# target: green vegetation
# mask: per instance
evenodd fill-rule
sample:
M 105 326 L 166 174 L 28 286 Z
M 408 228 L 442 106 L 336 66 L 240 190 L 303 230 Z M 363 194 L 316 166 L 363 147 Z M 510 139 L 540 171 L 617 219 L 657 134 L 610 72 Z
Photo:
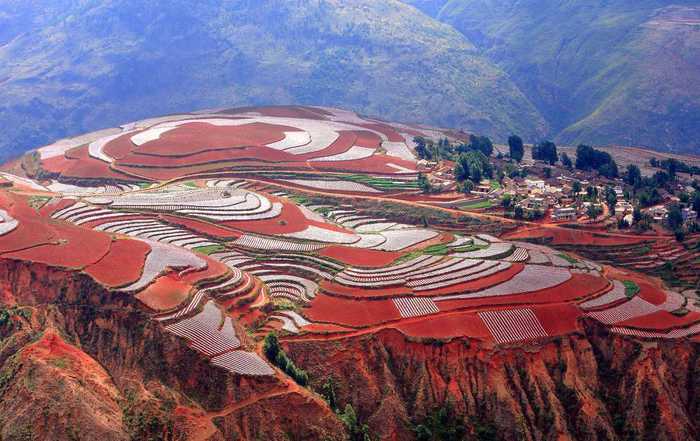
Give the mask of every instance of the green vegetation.
M 226 250 L 226 247 L 222 245 L 216 244 L 218 245 L 212 245 L 197 247 L 193 248 L 193 251 L 203 254 L 208 255 L 210 255 L 214 253 L 222 252 Z
M 448 254 L 450 250 L 447 246 L 446 244 L 435 244 L 437 245 L 432 245 L 424 249 L 423 252 L 424 254 L 437 255 L 446 255 Z
M 463 204 L 458 205 L 459 208 L 463 210 L 471 210 L 488 209 L 493 207 L 493 202 L 490 200 L 482 200 L 477 202 L 467 202 Z
M 533 159 L 543 161 L 548 163 L 552 165 L 557 162 L 558 158 L 557 149 L 556 145 L 551 141 L 543 141 L 532 146 L 532 155 Z
M 578 261 L 578 260 L 572 257 L 565 253 L 561 253 L 556 255 L 564 259 L 573 265 L 574 265 L 579 262 Z
M 51 198 L 50 197 L 40 196 L 31 196 L 28 200 L 28 202 L 29 206 L 36 210 L 40 210 L 45 204 L 51 200 Z
M 609 153 L 598 150 L 584 144 L 577 146 L 576 155 L 576 160 L 575 165 L 576 169 L 589 171 L 592 170 L 596 170 L 601 175 L 608 178 L 615 178 L 618 174 L 618 166 Z
M 640 288 L 634 281 L 626 280 L 622 281 L 622 282 L 625 288 L 625 295 L 629 298 L 631 298 L 635 296 L 639 293 L 640 289 Z
M 491 178 L 493 173 L 492 166 L 488 158 L 481 151 L 475 150 L 471 150 L 467 152 L 460 154 L 456 161 L 454 169 L 454 175 L 457 182 L 461 184 L 468 180 L 475 184 L 481 182 L 482 178 Z
M 419 184 L 414 181 L 410 181 L 394 180 L 386 178 L 372 176 L 359 174 L 353 175 L 346 175 L 341 178 L 359 183 L 365 184 L 378 189 L 387 191 L 396 190 L 414 190 L 419 188 Z
M 516 135 L 511 135 L 508 139 L 509 150 L 509 154 L 512 159 L 520 163 L 524 155 L 524 147 L 522 139 Z
M 263 350 L 267 358 L 274 364 L 282 370 L 288 375 L 297 383 L 302 386 L 306 386 L 309 380 L 308 373 L 302 369 L 298 368 L 281 347 L 278 339 L 276 333 L 269 333 L 264 340 Z
M 448 401 L 445 405 L 434 409 L 420 421 L 413 424 L 412 430 L 415 434 L 417 441 L 458 441 L 466 439 L 467 434 L 469 433 L 463 417 L 457 415 L 455 411 L 452 403 Z M 480 440 L 486 438 L 476 438 Z
M 523 93 L 545 117 L 556 142 L 567 145 L 590 143 L 601 145 L 638 145 L 661 149 L 682 149 L 689 152 L 697 151 L 697 137 L 689 135 L 697 125 L 697 116 L 700 112 L 700 89 L 697 65 L 698 49 L 696 30 L 673 25 L 680 21 L 694 19 L 696 2 L 670 3 L 665 0 L 622 0 L 591 3 L 583 8 L 580 3 L 551 0 L 510 2 L 494 0 L 455 0 L 444 3 L 437 17 L 460 31 L 510 75 Z M 644 61 L 657 59 L 660 53 L 663 62 L 658 63 Z M 676 44 L 679 40 L 689 44 Z
M 348 432 L 350 441 L 371 441 L 372 439 L 369 433 L 369 429 L 368 425 L 360 421 L 352 405 L 347 403 L 342 413 L 339 411 L 338 416 L 345 426 Z

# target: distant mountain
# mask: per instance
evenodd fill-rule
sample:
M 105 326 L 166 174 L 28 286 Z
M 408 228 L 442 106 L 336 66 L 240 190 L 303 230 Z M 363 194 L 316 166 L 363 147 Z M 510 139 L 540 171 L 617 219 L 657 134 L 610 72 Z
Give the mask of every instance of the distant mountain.
M 700 152 L 700 139 L 697 135 L 700 128 L 700 7 L 697 0 L 604 0 L 580 1 L 534 0 L 407 0 L 414 6 L 461 31 L 488 58 L 506 71 L 521 90 L 546 119 L 558 141 L 565 143 L 619 144 L 645 146 L 658 149 Z
M 549 130 L 543 117 L 502 70 L 482 56 L 462 33 L 397 0 L 212 0 L 193 3 L 189 1 L 99 0 L 78 2 L 66 0 L 37 1 L 7 0 L 0 5 L 0 157 L 5 157 L 58 138 L 153 115 L 207 107 L 286 103 L 339 105 L 378 117 L 470 129 L 502 138 L 515 131 L 530 139 L 542 136 Z

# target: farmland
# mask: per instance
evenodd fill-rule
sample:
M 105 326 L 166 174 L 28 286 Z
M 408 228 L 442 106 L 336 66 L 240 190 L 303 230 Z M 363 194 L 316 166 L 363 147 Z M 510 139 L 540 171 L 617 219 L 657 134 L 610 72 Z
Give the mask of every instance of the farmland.
M 417 188 L 417 173 L 430 172 L 409 156 L 412 135 L 430 136 L 435 130 L 364 119 L 351 113 L 331 109 L 293 107 L 240 109 L 133 123 L 112 134 L 63 151 L 52 146 L 37 150 L 43 172 L 21 178 L 23 183 L 0 190 L 0 258 L 6 265 L 24 263 L 68 271 L 121 299 L 119 308 L 136 308 L 163 339 L 173 339 L 214 372 L 240 381 L 277 383 L 287 393 L 304 393 L 289 384 L 305 376 L 261 352 L 262 339 L 273 332 L 284 345 L 346 341 L 394 332 L 413 342 L 431 344 L 461 339 L 485 350 L 497 351 L 544 345 L 567 337 L 584 335 L 592 322 L 610 334 L 638 340 L 678 342 L 700 337 L 700 307 L 691 299 L 643 273 L 616 268 L 614 260 L 599 262 L 579 252 L 581 247 L 607 249 L 639 246 L 645 240 L 629 235 L 609 235 L 573 229 L 535 225 L 442 206 Z M 479 201 L 468 208 L 483 208 Z

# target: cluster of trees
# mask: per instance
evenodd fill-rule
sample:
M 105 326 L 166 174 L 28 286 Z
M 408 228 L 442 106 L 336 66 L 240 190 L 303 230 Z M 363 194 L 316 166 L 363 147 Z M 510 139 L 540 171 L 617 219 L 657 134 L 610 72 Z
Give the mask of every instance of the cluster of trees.
M 700 174 L 700 167 L 692 165 L 686 163 L 673 158 L 664 159 L 660 161 L 655 158 L 651 158 L 649 162 L 652 167 L 656 168 L 660 168 L 666 171 L 669 175 L 674 176 L 678 172 L 687 173 L 691 175 L 696 175 Z
M 532 155 L 533 159 L 543 161 L 548 163 L 552 165 L 556 163 L 558 159 L 557 148 L 553 142 L 549 141 L 543 141 L 532 146 Z
M 465 153 L 461 153 L 457 159 L 454 169 L 454 175 L 456 180 L 461 187 L 463 191 L 470 191 L 474 184 L 478 184 L 484 178 L 493 178 L 493 168 L 487 156 L 479 150 L 470 150 Z
M 276 334 L 270 333 L 265 337 L 264 342 L 263 349 L 266 356 L 270 361 L 282 370 L 301 386 L 306 386 L 309 380 L 308 373 L 302 369 L 298 368 L 281 347 Z
M 575 167 L 580 170 L 584 170 L 588 171 L 593 170 L 597 170 L 599 174 L 608 178 L 614 178 L 618 176 L 618 168 L 616 163 L 613 159 L 611 155 L 605 152 L 595 149 L 590 146 L 581 144 L 577 147 L 576 156 Z
M 524 155 L 524 145 L 522 140 L 519 136 L 515 135 L 511 135 L 508 139 L 509 150 L 509 154 L 512 159 L 520 163 Z
M 471 151 L 478 151 L 488 157 L 492 155 L 493 151 L 493 144 L 489 137 L 483 136 L 470 135 L 469 139 L 469 143 L 463 143 L 457 146 L 456 151 L 459 153 L 463 153 Z
M 437 143 L 422 137 L 414 137 L 416 154 L 421 159 L 437 161 L 440 160 L 454 160 L 460 154 L 472 151 L 478 151 L 488 157 L 493 153 L 493 144 L 489 137 L 483 136 L 470 135 L 468 143 L 459 143 L 456 147 L 445 138 L 440 139 Z
M 320 393 L 327 402 L 329 406 L 338 416 L 345 426 L 348 432 L 351 441 L 371 441 L 368 425 L 360 421 L 355 410 L 352 405 L 348 403 L 341 412 L 335 392 L 335 383 L 332 377 L 329 377 L 321 387 Z

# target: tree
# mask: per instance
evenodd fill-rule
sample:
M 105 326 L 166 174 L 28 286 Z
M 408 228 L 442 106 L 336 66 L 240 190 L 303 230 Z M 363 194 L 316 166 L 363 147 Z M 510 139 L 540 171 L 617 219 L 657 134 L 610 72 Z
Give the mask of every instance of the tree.
M 611 186 L 606 186 L 605 191 L 605 200 L 610 210 L 614 210 L 615 207 L 617 203 L 617 196 L 614 190 Z
M 280 351 L 279 341 L 276 334 L 270 333 L 266 335 L 264 341 L 263 350 L 267 358 L 272 361 L 275 361 Z
M 577 180 L 572 183 L 572 193 L 575 197 L 578 193 L 581 192 L 582 189 L 580 181 Z
M 514 217 L 517 219 L 523 219 L 524 215 L 524 211 L 522 207 L 520 206 L 516 206 L 514 209 Z
M 535 160 L 541 160 L 550 164 L 551 165 L 555 164 L 558 159 L 557 149 L 555 144 L 550 141 L 542 141 L 533 147 L 532 155 Z
M 492 167 L 487 157 L 481 152 L 477 150 L 471 150 L 467 152 L 460 154 L 456 162 L 454 170 L 455 179 L 459 182 L 462 182 L 468 179 L 475 183 L 479 183 L 483 177 L 492 177 Z
M 425 175 L 421 173 L 419 173 L 417 179 L 417 184 L 419 188 L 424 192 L 422 193 L 430 193 L 432 189 L 431 183 Z
M 610 154 L 593 148 L 587 145 L 582 144 L 577 147 L 575 167 L 580 170 L 597 170 L 600 175 L 610 178 L 615 178 L 618 174 L 618 170 L 617 165 Z
M 700 191 L 694 191 L 691 199 L 691 203 L 693 210 L 700 213 Z
M 566 152 L 563 152 L 560 157 L 561 162 L 564 167 L 570 170 L 573 168 L 573 164 L 570 158 Z
M 492 155 L 493 149 L 493 145 L 491 139 L 485 136 L 470 135 L 470 141 L 468 145 L 468 150 L 476 150 L 482 153 L 487 157 Z
M 328 377 L 326 381 L 321 387 L 321 394 L 328 403 L 331 408 L 336 413 L 338 409 L 337 404 L 337 400 L 335 390 L 335 383 L 332 377 Z
M 360 422 L 354 409 L 351 404 L 347 404 L 343 412 L 338 415 L 340 419 L 346 427 L 351 441 L 371 441 L 371 438 L 369 434 L 369 429 L 367 425 Z
M 587 209 L 587 216 L 591 219 L 595 219 L 600 213 L 600 209 L 593 204 L 590 204 Z
M 642 214 L 641 210 L 639 206 L 635 206 L 633 210 L 633 223 L 636 224 L 640 222 L 642 218 Z
M 516 161 L 520 163 L 524 155 L 524 147 L 522 139 L 516 135 L 511 135 L 508 139 L 510 157 Z
M 672 204 L 668 210 L 668 217 L 667 221 L 669 226 L 673 231 L 677 231 L 681 227 L 683 223 L 683 219 L 680 207 L 678 204 Z
M 501 201 L 501 205 L 506 209 L 510 208 L 512 205 L 512 198 L 510 194 L 504 194 L 504 195 Z
M 552 173 L 552 169 L 549 167 L 545 167 L 543 171 L 544 175 L 545 178 L 547 179 L 551 178 Z
M 642 179 L 641 174 L 639 167 L 633 164 L 629 164 L 627 168 L 625 176 L 625 182 L 630 185 L 636 188 L 640 185 Z

